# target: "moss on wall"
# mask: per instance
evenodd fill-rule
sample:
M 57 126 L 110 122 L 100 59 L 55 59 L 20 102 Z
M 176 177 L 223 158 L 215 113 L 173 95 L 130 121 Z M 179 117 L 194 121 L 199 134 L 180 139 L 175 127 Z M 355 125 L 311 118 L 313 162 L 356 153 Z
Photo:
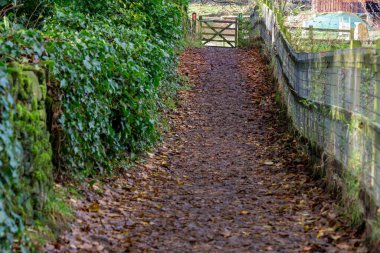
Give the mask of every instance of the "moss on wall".
M 32 225 L 34 219 L 40 216 L 50 190 L 52 182 L 52 154 L 49 136 L 46 126 L 46 84 L 44 71 L 37 67 L 25 66 L 14 63 L 1 67 L 1 82 L 0 94 L 1 98 L 0 109 L 1 114 L 0 121 L 0 145 L 0 165 L 1 175 L 0 182 L 5 205 L 0 208 L 0 252 L 11 252 L 10 246 L 16 238 L 21 238 L 22 244 L 28 243 L 24 237 L 24 224 Z
M 16 111 L 15 122 L 17 137 L 20 141 L 23 148 L 24 154 L 20 169 L 21 183 L 25 192 L 24 198 L 27 204 L 29 217 L 33 214 L 33 210 L 42 210 L 44 202 L 45 202 L 52 183 L 52 153 L 49 139 L 49 135 L 46 128 L 46 112 L 45 103 L 47 90 L 44 71 L 39 69 L 30 69 L 18 65 L 15 69 L 22 70 L 16 72 L 13 76 L 14 85 L 13 86 L 15 96 L 17 97 L 16 102 L 17 107 Z

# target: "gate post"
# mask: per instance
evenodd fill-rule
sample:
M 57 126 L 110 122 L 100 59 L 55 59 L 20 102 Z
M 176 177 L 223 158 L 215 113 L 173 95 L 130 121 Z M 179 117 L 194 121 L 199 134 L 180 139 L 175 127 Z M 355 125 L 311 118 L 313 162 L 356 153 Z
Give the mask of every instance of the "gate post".
M 192 13 L 192 35 L 194 36 L 196 34 L 197 18 L 197 13 L 193 12 L 195 13 Z
M 239 16 L 235 18 L 235 48 L 239 47 L 238 46 L 238 41 L 239 35 L 238 37 L 239 29 Z
M 198 30 L 201 41 L 202 44 L 203 42 L 202 27 L 203 23 L 202 25 L 203 20 L 203 16 L 199 16 L 199 32 Z
M 238 14 L 237 22 L 236 27 L 237 25 L 236 36 L 236 47 L 240 46 L 239 45 L 239 40 L 242 34 L 241 31 L 242 33 L 241 26 L 242 28 L 243 14 L 241 13 Z

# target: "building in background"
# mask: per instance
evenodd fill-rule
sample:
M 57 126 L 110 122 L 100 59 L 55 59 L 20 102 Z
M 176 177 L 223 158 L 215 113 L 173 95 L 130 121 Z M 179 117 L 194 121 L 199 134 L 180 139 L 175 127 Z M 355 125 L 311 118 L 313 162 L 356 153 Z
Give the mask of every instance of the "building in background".
M 312 3 L 313 10 L 317 12 L 339 12 L 339 11 L 355 13 L 368 13 L 374 15 L 380 15 L 380 0 L 313 0 Z

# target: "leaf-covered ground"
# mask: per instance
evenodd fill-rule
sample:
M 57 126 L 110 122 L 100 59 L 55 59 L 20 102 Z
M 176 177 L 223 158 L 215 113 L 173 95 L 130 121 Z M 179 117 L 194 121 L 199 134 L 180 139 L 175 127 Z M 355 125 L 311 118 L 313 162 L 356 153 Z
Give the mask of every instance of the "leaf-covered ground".
M 70 230 L 55 243 L 45 246 L 46 252 L 366 252 L 358 235 L 350 229 L 337 213 L 336 201 L 320 187 L 322 183 L 311 178 L 308 173 L 309 158 L 303 153 L 303 148 L 287 131 L 287 123 L 274 99 L 274 88 L 269 76 L 266 62 L 257 49 L 238 49 L 205 48 L 186 51 L 182 56 L 181 74 L 189 76 L 193 87 L 189 91 L 180 92 L 179 106 L 170 116 L 173 127 L 159 148 L 122 176 L 95 184 L 92 191 L 87 191 L 83 200 L 73 202 L 78 216 Z

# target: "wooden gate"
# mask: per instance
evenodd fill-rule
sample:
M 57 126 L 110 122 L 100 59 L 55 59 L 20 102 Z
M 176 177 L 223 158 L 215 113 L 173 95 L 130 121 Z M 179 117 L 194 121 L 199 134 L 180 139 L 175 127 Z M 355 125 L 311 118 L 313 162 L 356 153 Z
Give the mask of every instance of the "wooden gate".
M 207 46 L 224 47 L 238 47 L 238 33 L 239 25 L 238 18 L 228 19 L 213 19 L 200 16 L 199 19 L 199 27 L 202 41 L 203 45 Z

